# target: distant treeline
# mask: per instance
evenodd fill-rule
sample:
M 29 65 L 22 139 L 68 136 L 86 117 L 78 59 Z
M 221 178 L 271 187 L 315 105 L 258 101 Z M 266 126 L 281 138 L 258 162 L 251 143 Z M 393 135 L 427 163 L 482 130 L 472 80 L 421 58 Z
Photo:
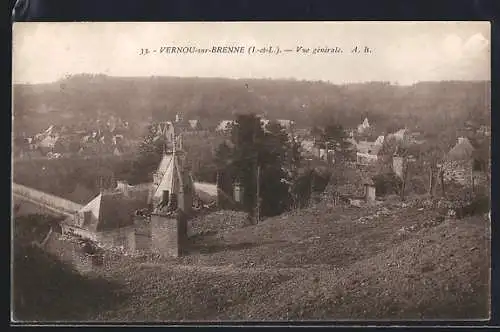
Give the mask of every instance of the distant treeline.
M 383 130 L 392 130 L 406 125 L 414 129 L 425 128 L 425 132 L 436 133 L 450 126 L 459 127 L 467 120 L 475 120 L 482 123 L 490 123 L 490 82 L 459 82 L 455 81 L 418 83 L 410 86 L 400 86 L 382 82 L 360 84 L 336 85 L 324 82 L 261 79 L 183 78 L 168 77 L 124 78 L 82 74 L 70 77 L 53 83 L 33 85 L 14 85 L 14 129 L 20 131 L 41 130 L 49 123 L 73 123 L 78 119 L 96 118 L 98 113 L 114 114 L 131 123 L 147 122 L 151 120 L 173 120 L 176 113 L 181 113 L 185 119 L 200 119 L 203 129 L 214 128 L 221 119 L 233 119 L 235 113 L 251 112 L 269 117 L 295 120 L 300 127 L 309 127 L 330 120 L 340 123 L 345 127 L 356 126 L 367 116 L 372 124 L 379 126 Z

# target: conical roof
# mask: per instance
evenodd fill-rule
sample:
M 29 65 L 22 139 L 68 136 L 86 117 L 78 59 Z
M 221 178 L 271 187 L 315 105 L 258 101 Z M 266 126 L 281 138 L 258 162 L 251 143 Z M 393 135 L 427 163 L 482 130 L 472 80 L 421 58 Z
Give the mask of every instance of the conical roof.
M 157 187 L 154 191 L 153 198 L 156 199 L 161 198 L 163 194 L 163 191 L 169 191 L 169 193 L 174 193 L 178 194 L 181 188 L 185 186 L 194 187 L 192 181 L 190 177 L 185 175 L 183 170 L 181 161 L 177 152 L 175 151 L 171 154 L 165 155 L 161 162 L 157 174 L 162 177 Z
M 154 198 L 161 198 L 163 194 L 163 191 L 167 191 L 170 193 L 174 193 L 178 192 L 179 188 L 179 180 L 177 176 L 178 169 L 176 161 L 172 155 L 171 156 L 170 161 L 162 175 L 161 180 L 153 195 Z

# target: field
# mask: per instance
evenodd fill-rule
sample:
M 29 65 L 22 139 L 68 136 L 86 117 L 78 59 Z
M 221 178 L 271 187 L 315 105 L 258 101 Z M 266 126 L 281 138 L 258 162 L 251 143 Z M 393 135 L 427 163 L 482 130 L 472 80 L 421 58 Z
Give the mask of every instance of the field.
M 234 212 L 218 227 L 207 227 L 203 218 L 196 220 L 191 227 L 190 255 L 176 259 L 159 259 L 132 257 L 108 258 L 102 268 L 94 269 L 87 277 L 105 280 L 113 285 L 113 292 L 105 298 L 108 305 L 92 312 L 66 309 L 65 319 L 109 321 L 260 320 L 347 320 L 368 319 L 372 320 L 465 319 L 487 319 L 489 315 L 490 269 L 490 231 L 488 219 L 480 215 L 457 220 L 439 218 L 437 211 L 417 205 L 403 206 L 395 202 L 365 209 L 320 205 L 263 221 L 259 224 L 245 227 L 224 227 L 224 224 L 238 224 L 242 216 Z M 86 300 L 95 295 L 95 303 L 99 303 L 101 294 L 88 292 Z M 220 212 L 205 218 L 223 218 Z M 68 288 L 65 297 L 72 292 Z

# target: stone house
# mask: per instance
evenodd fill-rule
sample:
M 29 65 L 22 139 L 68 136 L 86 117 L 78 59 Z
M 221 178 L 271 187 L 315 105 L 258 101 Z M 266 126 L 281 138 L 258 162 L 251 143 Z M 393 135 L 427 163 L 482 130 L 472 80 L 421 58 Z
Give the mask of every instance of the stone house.
M 63 226 L 63 233 L 67 234 L 80 236 L 97 242 L 104 246 L 111 247 L 121 247 L 127 250 L 135 251 L 134 212 L 136 206 L 132 200 L 126 198 L 121 192 L 102 191 L 93 199 L 73 216 L 68 218 Z
M 476 149 L 468 138 L 464 137 L 459 137 L 455 146 L 449 151 L 445 157 L 442 165 L 443 177 L 446 182 L 456 182 L 465 186 L 471 186 L 476 183 L 481 182 L 485 180 L 485 167 L 484 162 L 477 156 Z

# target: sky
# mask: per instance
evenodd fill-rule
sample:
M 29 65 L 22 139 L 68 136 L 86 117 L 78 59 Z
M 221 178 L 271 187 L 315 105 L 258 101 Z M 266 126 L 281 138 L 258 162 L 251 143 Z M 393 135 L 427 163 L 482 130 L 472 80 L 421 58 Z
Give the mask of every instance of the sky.
M 420 81 L 461 80 L 490 80 L 490 22 L 262 22 L 168 23 L 164 22 L 144 23 L 66 22 L 62 23 L 15 22 L 13 28 L 13 83 L 37 83 L 52 82 L 71 74 L 88 73 L 99 73 L 114 76 L 161 76 L 296 79 L 300 80 L 327 81 L 338 84 L 374 81 L 383 81 L 398 84 L 411 84 Z M 294 50 L 288 53 L 274 54 L 159 54 L 160 48 L 167 46 L 209 48 L 217 46 L 261 47 L 271 46 Z M 298 46 L 311 49 L 340 47 L 343 54 L 305 54 L 295 52 Z M 140 55 L 141 48 L 156 49 L 156 53 Z M 365 47 L 369 47 L 372 53 L 363 53 Z M 361 53 L 350 52 L 357 46 Z

